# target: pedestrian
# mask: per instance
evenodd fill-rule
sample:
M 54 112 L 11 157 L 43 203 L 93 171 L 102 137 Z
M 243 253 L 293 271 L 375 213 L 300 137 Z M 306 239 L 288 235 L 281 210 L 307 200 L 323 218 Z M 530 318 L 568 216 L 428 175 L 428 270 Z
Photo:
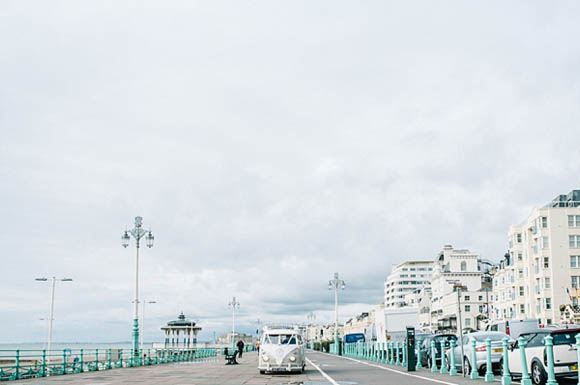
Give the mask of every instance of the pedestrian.
M 244 347 L 244 343 L 241 339 L 237 342 L 237 346 L 239 354 L 238 355 L 240 359 L 242 356 L 243 351 Z

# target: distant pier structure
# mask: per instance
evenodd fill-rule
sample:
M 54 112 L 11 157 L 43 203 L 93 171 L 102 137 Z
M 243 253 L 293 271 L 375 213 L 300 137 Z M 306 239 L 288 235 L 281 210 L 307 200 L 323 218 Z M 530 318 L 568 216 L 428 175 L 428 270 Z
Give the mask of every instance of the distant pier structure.
M 195 321 L 186 319 L 186 318 L 182 311 L 177 320 L 169 321 L 166 326 L 161 327 L 165 335 L 164 348 L 168 349 L 176 348 L 180 349 L 194 348 L 197 342 L 197 335 L 202 328 L 196 325 Z

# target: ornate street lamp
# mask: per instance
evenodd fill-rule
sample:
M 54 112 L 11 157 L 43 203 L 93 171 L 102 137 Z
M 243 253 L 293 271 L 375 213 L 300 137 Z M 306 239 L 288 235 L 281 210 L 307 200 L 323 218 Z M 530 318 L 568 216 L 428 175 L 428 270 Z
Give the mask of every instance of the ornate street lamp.
M 234 342 L 235 334 L 235 314 L 236 308 L 239 309 L 240 304 L 241 303 L 237 302 L 235 295 L 232 300 L 228 304 L 228 306 L 232 308 L 232 348 L 234 352 L 235 350 L 235 340 Z
M 338 345 L 339 341 L 338 340 L 338 294 L 339 288 L 343 290 L 345 289 L 345 281 L 339 279 L 339 275 L 338 272 L 334 273 L 334 279 L 329 281 L 328 285 L 328 289 L 330 290 L 334 289 L 335 295 L 335 317 L 334 340 L 334 346 L 336 350 L 336 354 L 339 354 Z
M 147 247 L 152 248 L 154 239 L 151 230 L 147 231 L 142 228 L 142 217 L 138 216 L 135 219 L 135 227 L 131 230 L 125 230 L 125 231 L 121 238 L 121 243 L 124 248 L 129 247 L 130 235 L 136 240 L 136 270 L 135 293 L 134 307 L 133 328 L 133 352 L 132 357 L 134 358 L 139 356 L 139 279 L 139 251 L 141 239 L 145 237 Z

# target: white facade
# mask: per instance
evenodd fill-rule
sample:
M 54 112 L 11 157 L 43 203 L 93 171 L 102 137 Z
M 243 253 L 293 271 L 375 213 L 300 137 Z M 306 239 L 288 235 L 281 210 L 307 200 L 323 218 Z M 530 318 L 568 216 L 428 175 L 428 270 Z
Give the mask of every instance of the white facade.
M 433 261 L 408 261 L 392 266 L 392 272 L 388 277 L 384 284 L 384 303 L 386 309 L 410 306 L 407 302 L 411 297 L 406 297 L 407 294 L 411 294 L 421 289 L 430 285 L 432 276 L 433 266 Z
M 491 300 L 489 292 L 490 286 L 490 278 L 485 271 L 487 264 L 481 262 L 477 254 L 465 249 L 457 250 L 446 244 L 437 256 L 434 267 L 431 287 L 432 293 L 432 299 L 430 315 L 431 330 L 448 331 L 457 330 L 459 307 L 459 300 L 461 304 L 462 327 L 476 329 L 481 328 L 481 322 L 486 313 L 487 303 Z M 458 298 L 457 290 L 461 290 L 461 298 Z
M 522 224 L 510 227 L 508 234 L 509 250 L 499 266 L 493 280 L 493 305 L 492 318 L 497 321 L 513 319 L 537 318 L 543 324 L 559 323 L 561 317 L 560 306 L 570 305 L 576 302 L 576 298 L 571 299 L 568 293 L 575 297 L 576 289 L 580 283 L 580 190 L 575 190 L 566 195 L 560 195 L 547 205 L 540 208 L 535 208 Z

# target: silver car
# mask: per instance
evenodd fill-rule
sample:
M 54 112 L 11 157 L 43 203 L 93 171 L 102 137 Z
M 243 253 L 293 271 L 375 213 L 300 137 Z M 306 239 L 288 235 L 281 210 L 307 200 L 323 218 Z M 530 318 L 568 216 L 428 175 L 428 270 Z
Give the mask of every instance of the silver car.
M 487 362 L 486 340 L 489 338 L 491 341 L 491 355 L 492 369 L 500 370 L 503 351 L 503 338 L 510 338 L 507 334 L 500 332 L 489 332 L 488 331 L 471 333 L 463 336 L 461 343 L 456 346 L 453 352 L 455 359 L 455 365 L 457 370 L 461 371 L 462 361 L 462 347 L 465 369 L 466 373 L 470 374 L 473 367 L 481 374 L 485 373 Z M 451 363 L 451 348 L 446 353 L 447 366 L 450 367 Z M 475 354 L 476 352 L 476 363 L 473 362 L 472 340 L 476 342 Z M 510 339 L 510 342 L 514 341 Z

